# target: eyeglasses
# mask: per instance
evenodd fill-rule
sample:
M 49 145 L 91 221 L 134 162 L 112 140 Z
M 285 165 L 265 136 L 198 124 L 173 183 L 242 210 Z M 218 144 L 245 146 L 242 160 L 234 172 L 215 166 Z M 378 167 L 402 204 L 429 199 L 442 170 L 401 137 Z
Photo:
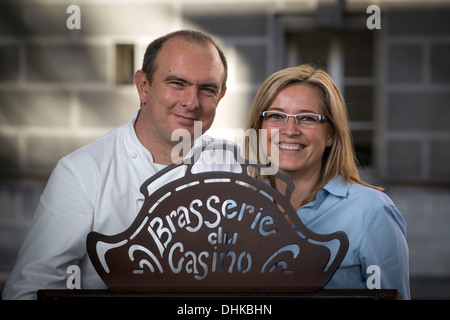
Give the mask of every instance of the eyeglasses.
M 264 111 L 260 113 L 260 117 L 266 121 L 268 125 L 276 127 L 280 127 L 286 124 L 290 116 L 295 119 L 296 124 L 302 127 L 307 128 L 313 128 L 317 126 L 325 121 L 330 122 L 324 116 L 312 113 L 302 113 L 293 115 L 278 111 Z

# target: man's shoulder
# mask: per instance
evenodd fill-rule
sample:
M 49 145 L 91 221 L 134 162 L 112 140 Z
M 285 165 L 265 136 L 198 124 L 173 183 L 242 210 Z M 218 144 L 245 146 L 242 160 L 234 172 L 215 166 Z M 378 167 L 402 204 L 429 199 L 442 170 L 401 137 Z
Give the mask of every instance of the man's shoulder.
M 65 157 L 75 163 L 82 163 L 86 161 L 102 161 L 106 158 L 110 158 L 115 152 L 115 151 L 120 144 L 117 143 L 123 140 L 125 125 L 113 130 L 98 138 L 86 145 L 76 150 L 69 154 Z

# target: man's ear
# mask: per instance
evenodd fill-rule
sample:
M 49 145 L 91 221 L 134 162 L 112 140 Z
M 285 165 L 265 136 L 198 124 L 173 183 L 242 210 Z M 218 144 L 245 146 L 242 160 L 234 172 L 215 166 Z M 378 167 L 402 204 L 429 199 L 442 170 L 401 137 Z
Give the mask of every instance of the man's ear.
M 142 70 L 138 70 L 135 72 L 134 79 L 135 83 L 138 93 L 141 105 L 142 105 L 146 104 L 148 88 L 148 83 L 146 75 Z
M 219 101 L 222 99 L 225 94 L 227 90 L 227 88 L 225 87 L 220 94 Z

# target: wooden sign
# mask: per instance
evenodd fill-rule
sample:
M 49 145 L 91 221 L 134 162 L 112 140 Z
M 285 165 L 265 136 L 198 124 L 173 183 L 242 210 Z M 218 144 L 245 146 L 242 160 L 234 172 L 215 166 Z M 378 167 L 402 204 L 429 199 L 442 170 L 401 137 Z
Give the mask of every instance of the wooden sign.
M 139 190 L 145 195 L 145 201 L 136 219 L 128 229 L 117 235 L 109 236 L 93 232 L 89 233 L 87 240 L 88 254 L 96 270 L 108 287 L 113 290 L 148 291 L 306 291 L 321 289 L 332 276 L 342 261 L 348 249 L 348 238 L 342 231 L 326 235 L 315 234 L 304 226 L 290 203 L 290 196 L 294 187 L 292 182 L 280 173 L 275 176 L 287 185 L 285 195 L 247 174 L 249 168 L 262 169 L 262 165 L 249 163 L 242 159 L 238 159 L 238 153 L 235 149 L 235 159 L 241 166 L 242 172 L 200 171 L 196 163 L 172 165 L 167 167 L 145 182 Z M 180 176 L 150 194 L 152 183 L 169 176 Z

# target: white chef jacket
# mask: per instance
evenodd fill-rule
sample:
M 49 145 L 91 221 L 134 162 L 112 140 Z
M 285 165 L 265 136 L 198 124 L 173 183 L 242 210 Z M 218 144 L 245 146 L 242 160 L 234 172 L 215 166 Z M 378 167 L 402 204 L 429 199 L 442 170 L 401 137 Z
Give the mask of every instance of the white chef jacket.
M 94 231 L 107 235 L 114 235 L 127 229 L 135 219 L 144 201 L 144 196 L 140 191 L 140 187 L 146 180 L 165 167 L 154 162 L 151 154 L 139 141 L 134 129 L 137 112 L 128 123 L 103 136 L 92 143 L 71 153 L 60 160 L 51 175 L 36 210 L 32 227 L 22 246 L 15 266 L 7 280 L 3 293 L 3 299 L 36 299 L 36 292 L 40 289 L 67 289 L 68 267 L 72 265 L 80 265 L 81 289 L 105 289 L 106 286 L 95 270 L 88 256 L 86 248 L 86 237 L 89 232 Z M 204 171 L 217 170 L 225 171 L 229 170 L 234 171 L 241 170 L 228 158 L 223 161 L 204 160 Z M 201 143 L 215 140 L 209 137 L 198 139 L 194 147 Z M 217 156 L 217 151 L 211 150 L 208 154 L 204 153 L 201 158 Z M 160 181 L 162 185 L 168 181 Z

